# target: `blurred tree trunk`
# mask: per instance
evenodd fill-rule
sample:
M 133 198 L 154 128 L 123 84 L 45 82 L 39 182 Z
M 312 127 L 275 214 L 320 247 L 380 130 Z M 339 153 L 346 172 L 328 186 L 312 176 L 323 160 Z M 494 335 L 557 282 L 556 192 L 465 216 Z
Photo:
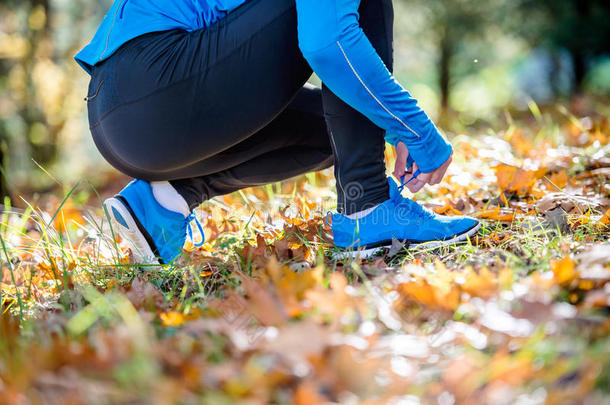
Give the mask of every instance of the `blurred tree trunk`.
M 550 61 L 551 65 L 549 82 L 550 80 L 550 85 L 553 95 L 555 98 L 561 95 L 562 91 L 561 86 L 561 63 L 560 56 L 559 52 L 555 50 L 551 50 L 549 53 Z
M 4 204 L 4 197 L 11 196 L 10 191 L 6 177 L 6 158 L 5 154 L 7 151 L 7 143 L 8 137 L 5 132 L 4 128 L 0 125 L 0 204 Z
M 447 29 L 445 29 L 441 37 L 439 47 L 439 63 L 438 84 L 440 92 L 440 107 L 439 120 L 442 125 L 448 118 L 451 86 L 451 66 L 453 54 L 453 42 Z
M 573 92 L 577 95 L 582 93 L 584 80 L 586 76 L 587 72 L 586 58 L 582 51 L 576 50 L 572 50 L 571 55 L 572 62 L 573 66 L 574 76 L 574 85 Z
M 0 120 L 0 204 L 4 203 L 4 196 L 10 196 L 10 191 L 6 177 L 7 165 L 6 155 L 8 151 L 8 146 L 9 136 L 3 122 Z M 9 66 L 4 59 L 0 59 L 0 77 L 6 77 L 9 70 Z
M 574 87 L 573 91 L 577 95 L 581 94 L 583 89 L 583 83 L 588 70 L 585 52 L 583 43 L 583 46 L 572 47 L 570 54 L 572 59 L 574 74 Z M 590 1 L 578 0 L 575 4 L 577 14 L 580 21 L 587 21 L 590 15 Z
M 54 160 L 57 154 L 57 146 L 53 136 L 49 136 L 46 141 L 41 142 L 41 140 L 32 138 L 32 130 L 35 124 L 39 123 L 44 125 L 47 130 L 51 131 L 47 124 L 44 112 L 38 108 L 36 89 L 32 78 L 36 64 L 41 52 L 41 47 L 49 46 L 48 40 L 50 33 L 50 5 L 49 0 L 29 0 L 28 4 L 27 15 L 32 16 L 33 12 L 41 7 L 44 12 L 44 24 L 41 26 L 33 26 L 29 20 L 26 30 L 25 37 L 30 46 L 28 51 L 21 61 L 22 68 L 25 74 L 26 86 L 26 90 L 25 99 L 20 114 L 24 122 L 27 133 L 28 142 L 32 159 L 42 165 L 46 165 Z

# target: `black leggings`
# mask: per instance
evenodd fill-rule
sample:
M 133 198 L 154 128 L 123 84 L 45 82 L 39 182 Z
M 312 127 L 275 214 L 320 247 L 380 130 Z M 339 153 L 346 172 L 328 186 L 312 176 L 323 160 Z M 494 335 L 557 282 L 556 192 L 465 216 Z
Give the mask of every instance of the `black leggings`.
M 125 44 L 110 58 L 94 67 L 88 95 L 89 119 L 94 140 L 103 157 L 118 170 L 130 176 L 150 181 L 170 181 L 192 209 L 207 199 L 243 188 L 282 180 L 335 165 L 339 212 L 350 214 L 382 202 L 389 197 L 384 160 L 384 132 L 365 117 L 344 103 L 323 85 L 322 90 L 306 84 L 312 72 L 298 49 L 295 0 L 250 0 L 209 28 L 192 32 L 177 30 L 147 34 Z M 360 7 L 360 25 L 388 67 L 392 69 L 392 32 L 393 12 L 391 0 L 362 0 Z

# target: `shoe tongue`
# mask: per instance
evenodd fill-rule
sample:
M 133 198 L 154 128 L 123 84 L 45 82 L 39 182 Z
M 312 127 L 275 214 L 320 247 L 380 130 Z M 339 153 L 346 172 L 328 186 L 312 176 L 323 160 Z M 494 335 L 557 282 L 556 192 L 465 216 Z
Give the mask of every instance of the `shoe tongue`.
M 424 215 L 429 215 L 429 212 L 422 206 L 418 203 L 408 198 L 403 197 L 400 189 L 396 182 L 392 178 L 388 178 L 389 185 L 390 189 L 390 200 L 397 204 L 408 204 L 411 208 L 412 211 Z
M 389 195 L 391 200 L 395 201 L 398 199 L 402 197 L 399 188 L 398 184 L 392 178 L 388 178 L 389 188 Z
M 408 206 L 410 211 L 419 215 L 425 216 L 429 216 L 431 214 L 424 207 L 417 202 L 409 198 L 403 197 L 399 192 L 396 197 L 391 200 L 397 205 Z

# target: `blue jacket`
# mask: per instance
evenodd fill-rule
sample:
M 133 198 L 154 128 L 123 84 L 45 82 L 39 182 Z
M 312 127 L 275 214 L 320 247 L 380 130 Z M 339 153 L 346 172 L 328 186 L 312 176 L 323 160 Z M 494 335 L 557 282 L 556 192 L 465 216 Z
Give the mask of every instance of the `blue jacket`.
M 299 46 L 304 56 L 318 76 L 336 95 L 386 131 L 386 141 L 393 145 L 403 140 L 409 151 L 410 159 L 416 162 L 422 172 L 429 172 L 441 166 L 450 156 L 452 148 L 413 98 L 392 76 L 359 26 L 358 8 L 361 0 L 296 0 L 298 20 Z M 115 0 L 90 44 L 78 53 L 74 59 L 90 74 L 91 67 L 109 57 L 124 43 L 146 33 L 175 29 L 190 31 L 204 28 L 222 18 L 247 0 Z

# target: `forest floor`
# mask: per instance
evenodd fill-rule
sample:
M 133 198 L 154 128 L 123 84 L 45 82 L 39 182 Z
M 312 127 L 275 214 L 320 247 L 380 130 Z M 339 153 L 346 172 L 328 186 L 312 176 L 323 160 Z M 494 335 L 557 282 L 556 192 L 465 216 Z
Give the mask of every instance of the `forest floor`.
M 333 260 L 330 230 L 323 220 L 334 199 L 332 171 L 311 174 L 295 180 L 243 191 L 205 203 L 197 212 L 205 224 L 207 243 L 199 249 L 188 243 L 181 261 L 171 268 L 130 266 L 130 253 L 123 241 L 114 240 L 97 201 L 82 203 L 94 193 L 83 182 L 49 206 L 3 212 L 1 224 L 0 404 L 327 404 L 609 404 L 610 398 L 610 125 L 607 120 L 569 117 L 561 124 L 535 113 L 537 121 L 529 125 L 510 124 L 503 131 L 454 136 L 455 162 L 443 184 L 420 191 L 416 199 L 440 214 L 476 216 L 484 222 L 480 234 L 462 245 L 437 249 L 396 245 L 382 255 L 366 260 Z

